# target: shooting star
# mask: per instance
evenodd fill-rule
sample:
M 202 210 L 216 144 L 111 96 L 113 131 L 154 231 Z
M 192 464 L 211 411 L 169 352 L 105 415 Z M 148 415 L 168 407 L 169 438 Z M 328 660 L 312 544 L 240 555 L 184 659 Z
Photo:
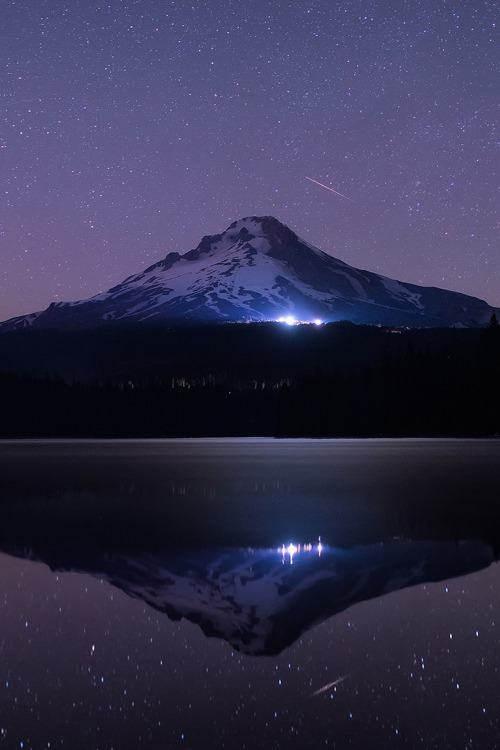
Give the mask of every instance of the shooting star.
M 319 695 L 333 687 L 335 687 L 340 684 L 350 676 L 350 673 L 340 677 L 333 681 L 334 682 L 329 683 L 312 693 L 312 696 L 316 696 Z
M 350 201 L 354 203 L 355 203 L 355 201 L 347 196 L 322 183 L 312 178 L 306 176 L 306 180 L 307 179 L 316 184 L 328 190 L 333 193 Z

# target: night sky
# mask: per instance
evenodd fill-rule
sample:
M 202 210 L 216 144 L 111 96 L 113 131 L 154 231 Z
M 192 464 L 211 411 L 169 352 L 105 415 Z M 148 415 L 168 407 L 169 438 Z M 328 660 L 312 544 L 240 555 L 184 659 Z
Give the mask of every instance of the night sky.
M 2 3 L 0 50 L 0 249 L 0 319 L 45 308 L 51 301 L 79 299 L 101 292 L 174 251 L 183 253 L 196 246 L 204 234 L 218 233 L 243 216 L 273 214 L 305 239 L 347 263 L 405 281 L 457 290 L 500 304 L 498 185 L 499 137 L 495 129 L 499 97 L 498 3 L 478 0 L 339 1 L 183 0 L 81 0 L 12 0 Z M 311 178 L 342 194 L 331 193 Z

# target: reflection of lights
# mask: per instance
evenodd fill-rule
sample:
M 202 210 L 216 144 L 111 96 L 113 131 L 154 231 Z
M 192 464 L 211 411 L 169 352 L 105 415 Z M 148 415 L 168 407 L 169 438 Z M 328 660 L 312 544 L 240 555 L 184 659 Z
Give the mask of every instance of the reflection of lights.
M 284 565 L 286 559 L 286 555 L 290 556 L 289 557 L 289 563 L 293 565 L 293 557 L 300 549 L 300 544 L 298 547 L 291 542 L 287 547 L 283 544 L 281 549 L 282 557 L 282 561 Z
M 292 542 L 287 545 L 283 544 L 281 548 L 277 552 L 281 552 L 283 565 L 288 559 L 289 565 L 292 565 L 295 554 L 306 553 L 310 553 L 315 551 L 320 558 L 324 548 L 321 542 L 321 536 L 318 539 L 318 544 L 315 546 L 310 543 L 302 545 L 300 544 L 297 545 Z

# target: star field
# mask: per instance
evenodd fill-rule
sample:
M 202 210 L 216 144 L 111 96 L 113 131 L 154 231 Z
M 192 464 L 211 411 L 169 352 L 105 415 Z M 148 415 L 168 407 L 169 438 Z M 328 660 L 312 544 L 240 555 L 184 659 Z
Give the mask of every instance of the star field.
M 497 691 L 499 679 L 498 638 L 498 566 L 461 578 L 407 589 L 359 604 L 318 626 L 279 656 L 259 658 L 241 655 L 220 639 L 206 639 L 196 625 L 183 621 L 177 623 L 101 581 L 76 573 L 55 573 L 42 564 L 1 555 L 2 658 L 4 667 L 0 690 L 0 739 L 12 748 L 109 747 L 206 747 L 208 736 L 221 748 L 286 747 L 491 747 L 498 737 Z
M 250 215 L 273 214 L 306 240 L 350 264 L 405 281 L 448 288 L 481 297 L 491 304 L 500 304 L 498 184 L 499 140 L 497 129 L 499 83 L 498 4 L 418 0 L 379 3 L 359 0 L 266 2 L 259 0 L 76 2 L 34 0 L 28 3 L 6 2 L 2 10 L 0 57 L 0 246 L 2 253 L 0 319 L 41 309 L 54 300 L 79 299 L 103 291 L 174 251 L 184 252 L 197 245 L 203 234 L 222 232 L 233 220 Z M 319 181 L 343 195 L 331 193 L 305 177 Z

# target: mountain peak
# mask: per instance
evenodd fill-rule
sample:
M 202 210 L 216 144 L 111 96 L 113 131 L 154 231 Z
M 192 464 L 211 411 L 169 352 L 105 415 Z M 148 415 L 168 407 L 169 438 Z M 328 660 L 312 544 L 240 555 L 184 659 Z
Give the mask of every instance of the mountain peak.
M 47 310 L 7 321 L 0 328 L 6 330 L 27 327 L 77 329 L 106 325 L 114 321 L 127 322 L 175 320 L 197 322 L 220 321 L 240 322 L 271 320 L 289 316 L 305 322 L 347 320 L 363 324 L 420 327 L 473 326 L 486 325 L 494 310 L 483 301 L 463 294 L 404 283 L 352 267 L 303 241 L 289 228 L 273 216 L 249 216 L 233 222 L 223 233 L 203 236 L 197 247 L 183 254 L 171 252 L 162 260 L 105 292 L 87 300 L 52 305 Z
M 198 260 L 201 256 L 210 254 L 219 249 L 222 243 L 224 249 L 234 248 L 238 243 L 251 243 L 256 240 L 252 245 L 253 249 L 263 252 L 271 250 L 270 254 L 274 257 L 282 256 L 282 259 L 286 259 L 286 249 L 298 243 L 298 238 L 295 233 L 277 219 L 271 216 L 249 216 L 233 222 L 222 234 L 204 236 L 197 247 L 182 256 L 186 260 Z M 267 246 L 257 240 L 267 240 Z
M 226 231 L 234 236 L 234 234 L 244 236 L 248 234 L 255 237 L 265 237 L 274 242 L 280 244 L 284 244 L 288 242 L 296 242 L 298 238 L 295 233 L 273 216 L 264 216 L 260 217 L 252 216 L 233 222 Z

